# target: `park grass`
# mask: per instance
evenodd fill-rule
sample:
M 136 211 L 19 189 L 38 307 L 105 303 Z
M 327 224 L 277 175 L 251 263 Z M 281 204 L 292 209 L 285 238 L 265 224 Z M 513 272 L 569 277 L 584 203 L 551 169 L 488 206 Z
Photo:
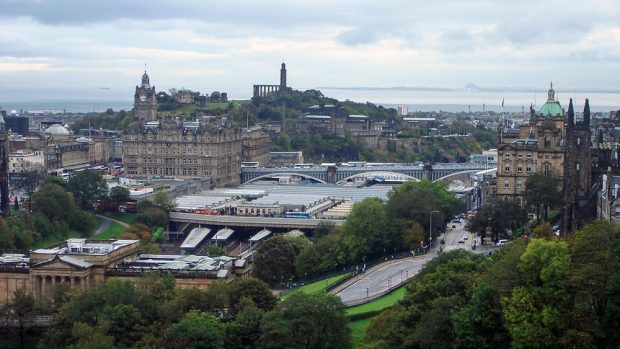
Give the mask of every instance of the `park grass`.
M 395 290 L 394 290 L 388 294 L 367 303 L 361 304 L 356 306 L 350 307 L 346 309 L 346 315 L 348 316 L 377 311 L 387 308 L 395 304 L 400 300 L 404 298 L 405 292 L 405 287 L 401 287 Z
M 114 212 L 110 212 L 112 213 L 108 213 L 105 215 L 115 219 L 123 222 L 127 224 L 131 224 L 135 223 L 136 218 L 136 214 L 130 213 Z
M 112 221 L 106 230 L 103 231 L 99 234 L 92 237 L 92 239 L 97 240 L 104 240 L 112 238 L 119 238 L 121 234 L 125 231 L 125 227 L 124 227 L 120 224 L 116 222 Z
M 323 292 L 328 288 L 333 285 L 342 280 L 350 276 L 352 273 L 346 273 L 337 275 L 308 284 L 300 287 L 286 294 L 282 298 L 282 300 L 286 299 L 289 295 L 295 293 L 299 292 L 303 292 L 307 294 L 315 294 Z
M 349 327 L 351 330 L 353 346 L 355 348 L 357 348 L 359 344 L 363 343 L 366 332 L 366 328 L 367 329 L 374 318 L 369 318 L 355 321 L 349 321 Z
M 71 230 L 68 234 L 66 238 L 62 238 L 57 236 L 48 236 L 46 239 L 38 241 L 37 243 L 33 244 L 31 249 L 34 250 L 51 246 L 57 244 L 70 238 L 78 238 L 82 236 L 79 232 Z

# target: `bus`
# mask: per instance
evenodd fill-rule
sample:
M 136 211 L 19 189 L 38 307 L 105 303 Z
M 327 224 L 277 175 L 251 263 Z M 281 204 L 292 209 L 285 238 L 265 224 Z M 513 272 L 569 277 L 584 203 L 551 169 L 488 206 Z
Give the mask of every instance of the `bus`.
M 312 218 L 309 213 L 305 212 L 298 212 L 292 211 L 288 211 L 284 213 L 284 217 L 287 218 L 295 218 L 306 219 L 310 219 Z
M 196 208 L 193 213 L 197 214 L 210 215 L 219 215 L 219 211 L 217 210 L 210 209 L 204 208 Z
M 259 166 L 259 162 L 242 162 L 241 164 L 241 168 L 258 168 Z

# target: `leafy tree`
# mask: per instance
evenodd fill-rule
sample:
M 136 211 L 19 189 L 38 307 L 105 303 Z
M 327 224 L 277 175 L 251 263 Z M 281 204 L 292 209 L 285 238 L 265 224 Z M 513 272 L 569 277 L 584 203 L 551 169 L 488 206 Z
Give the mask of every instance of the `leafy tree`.
M 552 228 L 550 224 L 545 222 L 545 223 L 538 225 L 532 232 L 532 236 L 535 238 L 550 238 L 555 237 Z
M 174 199 L 170 198 L 170 197 L 166 191 L 158 191 L 155 195 L 153 199 L 153 204 L 158 207 L 159 207 L 168 211 L 172 209 L 176 206 Z
M 178 323 L 172 325 L 167 332 L 168 335 L 171 340 L 167 342 L 171 348 L 185 348 L 189 347 L 199 349 L 217 349 L 224 348 L 224 336 L 223 325 L 214 317 L 208 314 L 191 311 Z
M 147 207 L 141 209 L 140 212 L 136 216 L 136 222 L 141 223 L 153 229 L 157 227 L 166 227 L 169 221 L 169 217 L 168 213 L 165 209 L 158 207 Z
M 348 216 L 342 229 L 350 261 L 355 262 L 360 262 L 365 257 L 370 258 L 379 256 L 390 250 L 393 245 L 394 238 L 386 228 L 388 222 L 383 202 L 376 198 L 367 198 L 355 204 L 352 211 Z
M 21 348 L 24 348 L 24 344 L 25 334 L 28 327 L 31 326 L 32 316 L 35 315 L 34 310 L 34 299 L 31 294 L 27 294 L 20 289 L 13 294 L 13 302 L 9 306 L 9 314 L 17 321 L 20 345 Z
M 6 222 L 3 218 L 0 217 L 0 249 L 11 249 L 15 247 L 15 237 L 13 232 L 8 226 Z
M 67 346 L 70 349 L 112 349 L 116 348 L 114 341 L 114 337 L 107 334 L 109 324 L 104 322 L 96 326 L 92 326 L 82 322 L 77 322 L 73 324 L 72 334 L 72 338 L 74 338 L 74 343 Z M 39 344 L 40 348 L 41 344 Z
M 147 226 L 137 223 L 136 224 L 132 224 L 121 234 L 120 239 L 130 239 L 139 240 L 143 243 L 148 243 L 151 238 L 151 233 Z
M 453 313 L 455 336 L 455 348 L 489 349 L 498 348 L 508 348 L 510 338 L 506 329 L 503 324 L 503 316 L 499 296 L 496 290 L 484 283 L 478 283 L 473 290 L 472 296 L 468 304 L 459 311 Z
M 512 336 L 512 347 L 517 348 L 548 347 L 557 346 L 567 325 L 565 321 L 569 307 L 568 278 L 570 257 L 566 243 L 554 241 L 533 240 L 527 247 L 519 262 L 518 268 L 521 274 L 523 285 L 514 289 L 510 298 L 506 298 L 502 301 L 506 320 L 506 326 Z
M 506 201 L 494 200 L 489 204 L 484 206 L 472 220 L 470 226 L 471 231 L 479 233 L 482 243 L 488 229 L 492 232 L 492 240 L 496 241 L 501 236 L 505 236 L 510 231 L 514 231 L 524 225 L 527 221 L 527 214 L 526 210 L 514 201 Z
M 119 205 L 123 204 L 130 200 L 130 193 L 128 189 L 122 186 L 114 186 L 110 191 L 110 198 L 115 204 Z
M 227 290 L 228 300 L 232 311 L 235 312 L 239 310 L 239 306 L 242 298 L 246 298 L 250 300 L 260 309 L 267 311 L 271 310 L 276 305 L 276 299 L 267 285 L 262 281 L 258 279 L 249 277 L 251 278 L 236 279 L 228 285 Z
M 264 315 L 264 311 L 257 308 L 255 304 L 250 300 L 246 298 L 242 298 L 241 301 L 240 310 L 236 315 L 234 319 L 226 325 L 226 347 L 231 349 L 235 348 L 242 349 L 247 348 L 245 349 L 255 348 L 260 336 L 260 323 Z
M 67 183 L 67 188 L 70 193 L 72 193 L 79 206 L 84 209 L 92 209 L 92 201 L 94 200 L 103 198 L 107 196 L 108 190 L 107 184 L 100 173 L 94 171 L 86 170 L 72 176 Z
M 213 256 L 211 257 L 218 256 L 226 256 L 227 254 L 224 248 L 221 247 L 215 244 L 209 244 L 207 247 L 206 252 L 208 256 Z
M 351 336 L 344 310 L 344 305 L 337 296 L 322 294 L 308 295 L 304 293 L 293 293 L 285 300 L 279 303 L 275 309 L 265 314 L 260 324 L 261 334 L 258 347 L 264 348 L 351 348 Z
M 77 210 L 73 198 L 61 187 L 51 183 L 45 185 L 36 193 L 32 197 L 32 208 L 34 212 L 42 212 L 51 221 L 70 221 L 71 215 Z
M 262 243 L 257 250 L 254 260 L 254 265 L 253 274 L 260 279 L 273 285 L 283 281 L 288 281 L 290 277 L 294 275 L 294 268 L 295 252 L 293 247 L 288 240 L 281 236 L 273 236 Z
M 524 194 L 527 204 L 536 210 L 537 214 L 537 220 L 540 220 L 540 210 L 543 209 L 545 222 L 548 218 L 548 209 L 558 207 L 562 201 L 562 195 L 559 184 L 558 179 L 555 177 L 539 174 L 533 174 L 527 177 Z

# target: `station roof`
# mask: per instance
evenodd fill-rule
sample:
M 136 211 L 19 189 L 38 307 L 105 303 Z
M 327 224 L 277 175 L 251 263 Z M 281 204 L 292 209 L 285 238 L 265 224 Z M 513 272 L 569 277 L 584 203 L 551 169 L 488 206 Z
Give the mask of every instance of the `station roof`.
M 230 237 L 234 232 L 234 230 L 227 228 L 222 228 L 224 229 L 220 229 L 211 239 L 211 240 L 220 241 L 225 241 L 229 239 Z
M 211 231 L 211 229 L 205 228 L 195 228 L 190 231 L 187 237 L 183 242 L 180 247 L 183 249 L 193 249 L 203 241 Z
M 270 230 L 264 229 L 259 232 L 251 237 L 249 240 L 251 242 L 258 242 L 264 239 L 272 233 Z
M 239 189 L 256 190 L 264 190 L 270 193 L 270 195 L 279 194 L 287 195 L 294 198 L 303 195 L 310 195 L 345 199 L 354 203 L 369 197 L 376 197 L 387 201 L 387 195 L 391 190 L 392 186 L 374 186 L 361 188 L 340 186 L 332 184 L 304 184 L 292 186 L 290 185 L 285 185 L 265 184 L 253 183 L 241 185 Z
M 214 196 L 194 195 L 189 196 L 184 196 L 176 198 L 176 209 L 186 209 L 207 208 L 221 204 L 225 202 L 230 199 L 230 196 Z

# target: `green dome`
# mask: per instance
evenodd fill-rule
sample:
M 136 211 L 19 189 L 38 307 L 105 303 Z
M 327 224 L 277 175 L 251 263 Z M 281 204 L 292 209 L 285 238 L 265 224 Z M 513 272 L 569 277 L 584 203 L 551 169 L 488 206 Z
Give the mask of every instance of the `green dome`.
M 546 103 L 542 106 L 538 114 L 539 116 L 546 117 L 560 117 L 564 116 L 564 112 L 559 102 L 555 100 L 555 93 L 552 82 L 548 91 L 548 99 Z

